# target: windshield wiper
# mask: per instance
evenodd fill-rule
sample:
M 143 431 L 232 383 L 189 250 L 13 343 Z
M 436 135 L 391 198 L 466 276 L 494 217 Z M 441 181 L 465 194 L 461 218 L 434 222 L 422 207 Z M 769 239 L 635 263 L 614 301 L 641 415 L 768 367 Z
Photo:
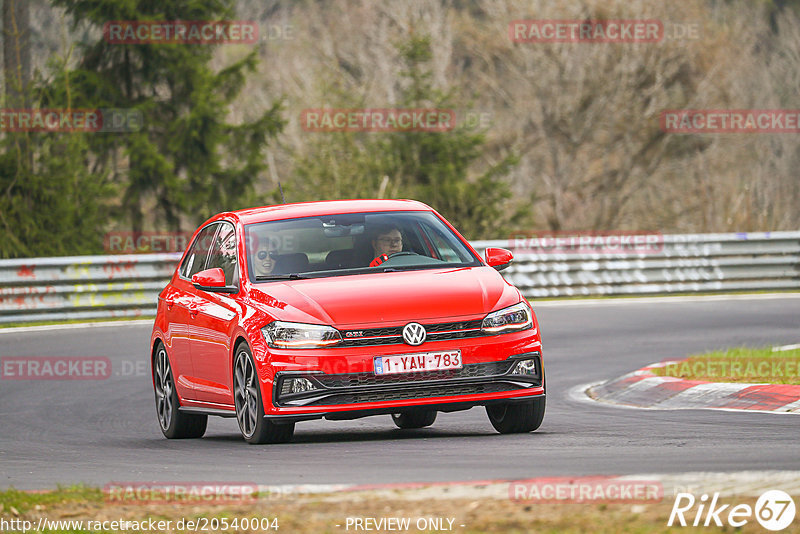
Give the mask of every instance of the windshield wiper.
M 256 276 L 255 281 L 281 280 L 291 280 L 306 279 L 310 277 L 295 273 L 291 273 L 289 274 L 280 274 L 270 275 Z
M 403 272 L 416 270 L 420 270 L 442 268 L 444 265 L 430 264 L 423 265 L 410 265 L 391 267 L 387 267 L 383 268 L 382 272 Z

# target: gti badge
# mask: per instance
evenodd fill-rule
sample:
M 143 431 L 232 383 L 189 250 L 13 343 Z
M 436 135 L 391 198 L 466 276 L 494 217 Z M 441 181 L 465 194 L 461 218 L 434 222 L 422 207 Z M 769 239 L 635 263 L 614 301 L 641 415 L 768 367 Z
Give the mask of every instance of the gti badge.
M 402 335 L 405 342 L 410 345 L 415 346 L 422 344 L 426 338 L 426 331 L 423 325 L 413 322 L 405 326 L 402 331 Z

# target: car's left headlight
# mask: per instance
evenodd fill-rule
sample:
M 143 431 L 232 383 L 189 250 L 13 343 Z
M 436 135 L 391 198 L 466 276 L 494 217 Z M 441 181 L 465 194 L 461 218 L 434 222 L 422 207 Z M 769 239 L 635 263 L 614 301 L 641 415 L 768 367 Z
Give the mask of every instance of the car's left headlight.
M 329 347 L 340 343 L 342 339 L 340 332 L 336 329 L 329 326 L 279 321 L 275 321 L 262 328 L 262 332 L 269 347 L 274 348 L 316 348 Z
M 488 314 L 483 320 L 481 328 L 483 332 L 495 334 L 525 329 L 532 326 L 532 316 L 531 311 L 526 302 L 521 302 L 517 304 Z

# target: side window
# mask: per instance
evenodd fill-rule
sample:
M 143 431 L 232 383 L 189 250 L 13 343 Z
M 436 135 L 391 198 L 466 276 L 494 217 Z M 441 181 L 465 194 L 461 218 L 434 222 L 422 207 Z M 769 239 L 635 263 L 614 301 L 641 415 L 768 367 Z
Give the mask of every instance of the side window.
M 211 224 L 205 228 L 198 234 L 189 251 L 185 259 L 180 272 L 183 277 L 191 279 L 191 276 L 204 269 L 208 255 L 208 251 L 212 243 L 212 239 L 219 226 L 218 224 Z
M 227 287 L 233 285 L 236 278 L 237 266 L 237 242 L 235 228 L 230 224 L 221 224 L 220 232 L 215 237 L 207 268 L 221 268 L 224 272 Z
M 460 255 L 451 245 L 451 244 L 437 229 L 428 227 L 428 234 L 431 238 L 436 249 L 443 260 L 449 263 L 458 263 L 469 260 Z

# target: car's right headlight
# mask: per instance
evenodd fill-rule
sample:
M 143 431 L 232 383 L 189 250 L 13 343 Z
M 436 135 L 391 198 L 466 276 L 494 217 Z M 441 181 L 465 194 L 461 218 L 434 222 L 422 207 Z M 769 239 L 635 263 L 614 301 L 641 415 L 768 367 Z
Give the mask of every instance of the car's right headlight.
M 275 321 L 262 328 L 262 333 L 269 347 L 274 348 L 320 348 L 333 346 L 343 341 L 340 332 L 336 329 L 329 326 L 279 321 Z
M 488 314 L 484 319 L 481 326 L 483 332 L 495 334 L 525 329 L 532 326 L 532 316 L 530 308 L 525 301 L 517 304 Z

